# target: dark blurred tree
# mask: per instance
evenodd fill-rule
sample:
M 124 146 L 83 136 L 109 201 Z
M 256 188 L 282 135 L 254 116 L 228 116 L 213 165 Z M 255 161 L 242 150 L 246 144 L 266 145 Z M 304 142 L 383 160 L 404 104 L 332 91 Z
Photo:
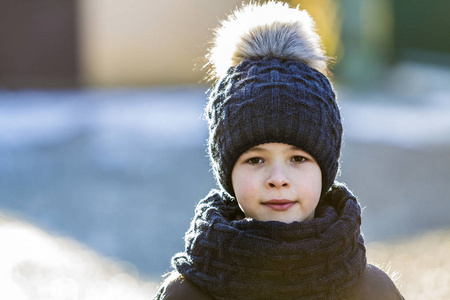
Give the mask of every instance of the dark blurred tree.
M 394 24 L 394 32 L 395 60 L 408 59 L 422 61 L 433 63 L 450 65 L 450 0 L 392 0 L 393 4 L 395 17 Z
M 319 33 L 322 37 L 328 55 L 336 57 L 337 64 L 334 69 L 337 80 L 361 87 L 373 85 L 383 79 L 385 74 L 394 63 L 406 60 L 438 64 L 450 65 L 450 41 L 449 37 L 450 19 L 448 15 L 450 11 L 450 0 L 431 0 L 427 1 L 417 0 L 293 0 L 288 2 L 297 5 L 309 11 L 316 21 Z

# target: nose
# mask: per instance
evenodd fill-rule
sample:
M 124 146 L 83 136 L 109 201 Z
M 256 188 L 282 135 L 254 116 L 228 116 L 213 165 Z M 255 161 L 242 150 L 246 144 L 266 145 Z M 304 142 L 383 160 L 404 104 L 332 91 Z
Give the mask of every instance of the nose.
M 267 188 L 272 188 L 270 189 L 276 188 L 280 188 L 289 187 L 290 185 L 290 181 L 286 175 L 286 173 L 283 167 L 278 165 L 271 168 L 269 176 L 266 181 L 265 186 Z

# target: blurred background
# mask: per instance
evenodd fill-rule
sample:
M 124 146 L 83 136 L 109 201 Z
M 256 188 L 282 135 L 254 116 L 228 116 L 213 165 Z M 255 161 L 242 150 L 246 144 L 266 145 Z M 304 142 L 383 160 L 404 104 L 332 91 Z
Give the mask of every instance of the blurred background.
M 204 79 L 203 59 L 219 21 L 244 1 L 196 0 L 132 0 L 44 0 L 38 1 L 0 0 L 0 240 L 0 278 L 7 282 L 14 299 L 84 299 L 96 299 L 100 286 L 112 298 L 133 295 L 134 299 L 143 299 L 155 290 L 161 275 L 170 269 L 170 257 L 183 249 L 183 236 L 194 213 L 195 204 L 215 186 L 205 149 L 207 127 L 202 115 L 208 84 Z M 333 79 L 342 111 L 345 131 L 340 180 L 346 182 L 364 207 L 362 228 L 368 247 L 369 260 L 399 273 L 398 284 L 406 299 L 449 299 L 450 263 L 447 255 L 450 250 L 450 200 L 447 193 L 450 177 L 450 19 L 446 17 L 450 9 L 448 0 L 304 0 L 287 2 L 308 10 L 315 19 L 328 55 L 335 58 Z

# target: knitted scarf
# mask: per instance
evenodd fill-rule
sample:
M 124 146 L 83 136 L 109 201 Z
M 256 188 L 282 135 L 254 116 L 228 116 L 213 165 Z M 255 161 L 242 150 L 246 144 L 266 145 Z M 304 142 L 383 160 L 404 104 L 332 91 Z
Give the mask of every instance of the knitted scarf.
M 173 267 L 181 274 L 218 299 L 290 299 L 344 299 L 357 282 L 366 265 L 364 241 L 360 234 L 361 210 L 357 200 L 343 185 L 336 184 L 321 198 L 313 220 L 302 222 L 294 222 L 289 224 L 273 221 L 261 221 L 244 218 L 235 200 L 224 193 L 214 190 L 197 205 L 194 219 L 185 237 L 186 246 L 184 252 L 176 254 L 172 260 Z

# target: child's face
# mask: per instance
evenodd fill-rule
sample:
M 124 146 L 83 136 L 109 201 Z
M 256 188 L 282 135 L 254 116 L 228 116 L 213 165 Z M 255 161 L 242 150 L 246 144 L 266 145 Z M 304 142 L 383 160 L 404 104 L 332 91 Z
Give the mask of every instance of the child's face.
M 322 176 L 320 167 L 311 155 L 294 146 L 280 143 L 268 143 L 259 145 L 250 149 L 241 155 L 235 165 L 232 172 L 232 183 L 235 194 L 240 207 L 247 217 L 263 221 L 278 221 L 288 223 L 296 221 L 306 221 L 314 218 L 314 213 L 320 198 L 322 185 Z

